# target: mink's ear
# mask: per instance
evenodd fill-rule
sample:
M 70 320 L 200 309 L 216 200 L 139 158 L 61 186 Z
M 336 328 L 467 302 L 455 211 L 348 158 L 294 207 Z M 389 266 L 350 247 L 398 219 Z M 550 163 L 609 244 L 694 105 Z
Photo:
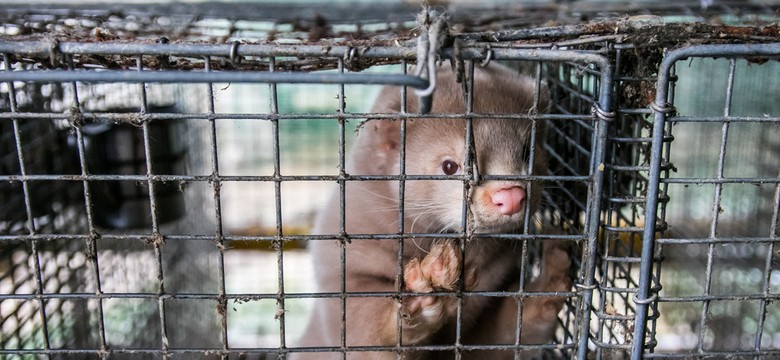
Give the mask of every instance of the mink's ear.
M 400 132 L 401 120 L 395 119 L 369 119 L 358 127 L 358 134 L 351 154 L 353 165 L 350 171 L 354 174 L 381 175 L 392 175 L 397 174 L 398 160 L 400 153 Z
M 359 131 L 364 133 L 370 140 L 370 144 L 373 149 L 380 153 L 389 153 L 398 152 L 400 141 L 400 126 L 402 120 L 396 119 L 370 119 L 365 123 L 364 123 Z
M 370 119 L 362 125 L 360 131 L 365 132 L 367 137 L 370 138 L 370 146 L 381 154 L 390 157 L 390 155 L 397 154 L 399 150 L 400 138 L 401 119 Z M 395 86 L 385 86 L 380 92 L 371 110 L 372 113 L 389 114 L 399 113 L 401 109 L 401 99 L 400 88 Z M 407 89 L 407 112 L 417 112 L 417 107 L 416 100 L 411 89 Z

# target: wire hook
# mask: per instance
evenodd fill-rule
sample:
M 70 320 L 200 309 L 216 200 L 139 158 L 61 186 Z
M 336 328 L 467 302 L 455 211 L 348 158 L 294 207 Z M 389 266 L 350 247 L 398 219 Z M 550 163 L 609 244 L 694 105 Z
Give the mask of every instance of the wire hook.
M 238 54 L 238 48 L 240 44 L 239 40 L 234 40 L 232 43 L 229 56 L 230 56 L 230 60 L 233 66 L 238 66 L 241 62 L 241 58 Z
M 478 65 L 483 68 L 488 66 L 492 59 L 494 54 L 493 50 L 489 47 L 488 47 L 486 56 L 484 60 Z

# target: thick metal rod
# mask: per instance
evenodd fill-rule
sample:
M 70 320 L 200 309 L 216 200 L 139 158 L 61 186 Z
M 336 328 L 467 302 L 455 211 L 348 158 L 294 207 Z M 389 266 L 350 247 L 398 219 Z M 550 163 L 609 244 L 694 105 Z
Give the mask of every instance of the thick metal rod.
M 96 71 L 0 71 L 0 81 L 66 82 L 114 82 L 143 83 L 212 83 L 216 82 L 247 83 L 336 84 L 371 84 L 404 85 L 419 89 L 425 89 L 429 85 L 427 80 L 411 75 L 354 73 L 257 72 L 226 71 L 214 72 L 172 70 L 150 71 L 114 70 Z
M 584 259 L 585 278 L 581 288 L 582 294 L 579 311 L 581 315 L 578 333 L 579 340 L 578 344 L 577 359 L 584 360 L 588 358 L 588 344 L 590 337 L 590 328 L 591 308 L 593 297 L 593 292 L 596 288 L 595 278 L 596 258 L 598 238 L 604 171 L 603 166 L 606 150 L 607 133 L 609 121 L 605 118 L 599 118 L 595 128 L 593 154 L 591 161 L 589 174 L 592 178 L 589 188 L 588 197 L 587 220 L 585 231 L 587 238 L 586 251 L 583 255 Z M 611 112 L 613 67 L 611 63 L 605 59 L 599 57 L 592 62 L 598 66 L 600 71 L 599 96 L 598 106 L 604 115 Z
M 134 56 L 140 54 L 166 56 L 176 56 L 200 58 L 208 56 L 230 57 L 232 52 L 235 56 L 270 57 L 295 57 L 342 58 L 347 54 L 353 53 L 360 58 L 392 58 L 402 60 L 415 60 L 417 56 L 414 44 L 398 46 L 355 47 L 347 45 L 334 46 L 326 45 L 276 45 L 242 44 L 235 51 L 232 44 L 219 44 L 185 43 L 180 44 L 99 42 L 64 42 L 56 43 L 48 40 L 36 41 L 16 41 L 0 40 L 0 53 L 21 53 L 31 56 L 48 57 L 53 53 L 69 55 L 119 55 Z M 533 60 L 537 57 L 548 57 L 547 53 L 559 53 L 558 60 L 572 61 L 572 54 L 575 58 L 584 53 L 596 57 L 601 56 L 583 51 L 561 50 L 495 48 L 491 50 L 494 54 L 493 59 Z M 460 51 L 460 57 L 465 60 L 483 60 L 486 56 L 485 47 L 478 45 L 464 45 Z M 453 53 L 453 48 L 443 49 L 443 53 L 451 57 Z

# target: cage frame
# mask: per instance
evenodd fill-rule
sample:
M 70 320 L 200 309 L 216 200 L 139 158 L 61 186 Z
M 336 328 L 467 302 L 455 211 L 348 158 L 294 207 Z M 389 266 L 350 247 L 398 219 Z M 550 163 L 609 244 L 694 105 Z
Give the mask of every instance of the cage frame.
M 104 55 L 111 54 L 136 55 L 139 70 L 110 70 L 97 73 L 70 70 L 62 71 L 0 71 L 0 81 L 9 82 L 17 81 L 74 83 L 78 81 L 95 82 L 119 82 L 138 83 L 142 88 L 147 83 L 202 83 L 211 85 L 215 82 L 284 83 L 327 83 L 343 85 L 356 83 L 402 85 L 420 88 L 427 88 L 427 80 L 409 75 L 392 75 L 349 73 L 327 74 L 266 72 L 250 73 L 235 71 L 211 72 L 209 68 L 197 73 L 171 70 L 143 71 L 138 54 L 240 58 L 244 56 L 270 57 L 309 54 L 323 55 L 325 47 L 309 46 L 301 52 L 296 48 L 290 51 L 287 46 L 247 45 L 214 45 L 192 44 L 173 46 L 161 44 L 134 45 L 97 43 L 87 44 L 62 42 L 55 45 L 63 55 L 88 54 Z M 611 84 L 612 67 L 607 58 L 597 54 L 567 50 L 525 49 L 491 49 L 487 51 L 479 46 L 460 48 L 460 57 L 465 60 L 483 61 L 489 56 L 496 60 L 563 61 L 599 66 L 600 84 Z M 83 181 L 85 189 L 90 181 L 126 180 L 151 182 L 158 181 L 207 181 L 211 182 L 251 180 L 280 182 L 302 180 L 334 180 L 340 183 L 349 180 L 376 180 L 377 176 L 285 176 L 277 175 L 248 177 L 219 175 L 217 168 L 212 175 L 201 176 L 181 175 L 154 175 L 148 162 L 146 175 L 93 175 L 85 173 L 67 177 L 72 181 Z M 42 118 L 66 120 L 77 129 L 84 119 L 103 121 L 129 121 L 142 124 L 145 154 L 150 155 L 148 122 L 153 120 L 177 118 L 206 120 L 213 124 L 221 118 L 242 118 L 233 114 L 216 114 L 212 111 L 205 114 L 192 114 L 144 113 L 141 117 L 121 118 L 78 111 L 67 114 L 50 114 L 12 112 L 0 114 L 0 118 L 16 121 L 28 118 Z M 599 220 L 598 203 L 603 171 L 599 170 L 599 164 L 603 163 L 607 127 L 614 114 L 610 112 L 610 94 L 608 86 L 599 86 L 599 106 L 592 110 L 592 117 L 598 125 L 593 145 L 595 151 L 587 178 L 590 193 L 588 225 L 592 229 L 597 228 Z M 44 55 L 51 54 L 52 44 L 46 41 L 21 43 L 0 41 L 0 51 L 7 61 L 11 52 Z M 77 235 L 66 236 L 31 234 L 26 236 L 0 235 L 0 240 L 29 241 L 54 241 L 65 238 L 72 240 L 81 239 L 93 244 L 98 233 L 93 227 L 91 236 Z M 177 298 L 212 298 L 223 304 L 232 298 L 246 298 L 246 295 L 226 295 L 223 287 L 217 296 L 184 295 L 176 294 L 158 297 L 162 329 L 167 327 L 162 299 L 169 296 Z M 406 48 L 373 47 L 361 52 L 361 56 L 411 58 L 416 54 Z M 159 243 L 163 238 L 158 229 L 154 220 L 150 236 L 100 234 L 100 239 L 135 239 Z M 11 181 L 62 180 L 63 176 L 23 175 L 2 175 L 0 180 Z M 318 236 L 291 236 L 279 234 L 264 238 L 252 237 L 256 241 L 318 240 Z M 586 299 L 590 299 L 595 288 L 593 271 L 587 271 L 586 282 L 579 287 Z M 370 114 L 341 113 L 331 116 L 338 119 L 365 118 Z M 589 248 L 594 252 L 597 242 L 597 231 L 587 231 Z M 587 354 L 588 336 L 579 337 L 577 346 L 580 353 Z M 334 54 L 349 54 L 353 47 L 327 47 Z M 582 301 L 580 310 L 589 320 L 591 301 Z M 430 116 L 422 114 L 392 114 L 385 117 L 417 118 Z M 264 119 L 274 123 L 286 117 L 271 112 Z M 243 238 L 221 234 L 217 235 L 220 242 Z M 100 293 L 89 298 L 100 300 L 122 295 L 108 295 Z M 595 258 L 589 258 L 585 265 L 591 270 L 595 269 Z M 589 335 L 588 321 L 583 321 L 580 331 Z M 86 169 L 83 157 L 83 139 L 80 135 L 82 170 Z M 428 178 L 424 176 L 403 175 L 404 179 L 411 180 Z M 155 246 L 160 274 L 162 263 L 158 246 Z M 567 118 L 562 115 L 542 115 L 541 118 Z M 359 235 L 350 239 L 369 239 L 377 236 Z M 47 349 L 43 354 L 55 354 L 64 351 Z M 170 350 L 163 348 L 163 355 L 185 349 Z M 219 204 L 219 190 L 215 190 L 215 204 Z M 444 50 L 444 56 L 453 56 L 452 50 Z M 309 297 L 317 294 L 299 294 L 293 297 Z M 60 297 L 55 294 L 38 296 L 42 298 Z M 101 335 L 101 347 L 105 348 L 105 335 Z M 281 200 L 278 189 L 276 195 L 277 206 Z M 212 140 L 212 152 L 216 152 L 216 142 Z M 212 236 L 203 236 L 200 240 L 212 240 Z M 160 282 L 159 294 L 166 293 Z M 556 176 L 541 176 L 552 181 Z M 164 343 L 166 333 L 161 329 Z M 178 237 L 165 235 L 172 240 Z M 572 176 L 562 176 L 570 181 Z M 87 196 L 87 206 L 92 205 Z M 372 118 L 383 117 L 372 114 Z M 217 208 L 218 224 L 220 212 Z
M 643 229 L 639 285 L 633 299 L 636 306 L 635 328 L 633 334 L 635 340 L 631 348 L 631 359 L 640 359 L 651 354 L 645 353 L 647 347 L 652 351 L 653 345 L 646 343 L 648 313 L 651 305 L 657 307 L 659 296 L 657 287 L 652 287 L 654 264 L 657 260 L 655 253 L 656 235 L 660 222 L 664 222 L 663 214 L 659 217 L 659 200 L 663 197 L 660 185 L 676 182 L 672 179 L 668 179 L 668 170 L 663 169 L 662 165 L 665 142 L 668 130 L 666 124 L 678 121 L 708 121 L 728 123 L 735 122 L 780 121 L 780 117 L 732 117 L 729 113 L 731 99 L 727 94 L 724 117 L 688 118 L 676 116 L 669 90 L 673 87 L 674 76 L 673 69 L 677 62 L 693 58 L 726 58 L 730 60 L 729 79 L 727 90 L 729 95 L 733 89 L 734 63 L 736 58 L 757 57 L 780 58 L 780 42 L 768 44 L 735 44 L 697 45 L 676 49 L 666 53 L 659 68 L 655 100 L 650 105 L 654 117 L 649 172 L 648 193 L 645 206 L 646 212 L 645 225 Z M 725 140 L 721 140 L 720 157 L 717 179 L 695 179 L 690 182 L 697 183 L 707 180 L 716 184 L 716 192 L 720 192 L 720 184 L 753 182 L 766 183 L 776 183 L 776 194 L 780 189 L 780 178 L 724 178 L 723 173 L 723 158 L 725 154 Z M 696 354 L 688 353 L 681 355 L 698 357 L 735 355 L 756 356 L 779 355 L 779 350 L 768 350 L 762 351 L 759 347 L 762 331 L 756 336 L 756 349 L 751 352 L 708 353 L 701 348 L 701 342 Z M 763 307 L 766 303 L 779 297 L 765 292 L 761 298 Z M 713 206 L 714 219 L 713 224 L 717 224 L 719 201 L 716 200 Z M 753 242 L 757 239 L 723 239 L 727 242 Z M 770 246 L 765 272 L 769 274 L 772 250 Z M 776 236 L 757 240 L 766 241 L 773 246 L 778 240 Z M 710 234 L 711 238 L 706 240 L 711 245 L 718 242 L 715 234 Z M 667 358 L 675 356 L 668 354 L 658 354 L 649 358 Z M 774 207 L 774 219 L 778 218 L 779 204 Z M 708 259 L 711 267 L 712 257 L 711 253 Z M 776 234 L 776 229 L 771 229 L 772 234 Z M 701 321 L 705 321 L 706 317 L 702 316 Z M 707 279 L 712 278 L 709 272 Z
M 319 83 L 340 84 L 343 102 L 343 85 L 363 83 L 405 85 L 418 88 L 427 87 L 427 81 L 411 76 L 344 74 L 343 59 L 358 53 L 360 57 L 375 58 L 390 57 L 412 62 L 417 56 L 411 47 L 372 47 L 304 45 L 298 46 L 243 44 L 129 44 L 34 41 L 21 42 L 0 40 L 0 52 L 7 63 L 10 54 L 23 53 L 52 58 L 80 54 L 119 54 L 136 58 L 138 70 L 94 72 L 64 71 L 0 71 L 0 81 L 13 85 L 13 81 L 50 82 L 127 82 L 140 84 L 142 90 L 147 83 L 205 83 L 211 88 L 215 82 L 242 82 L 275 84 L 282 83 Z M 658 217 L 659 207 L 663 197 L 661 187 L 671 181 L 663 177 L 663 151 L 669 140 L 665 130 L 668 123 L 687 120 L 676 116 L 668 106 L 668 91 L 673 81 L 673 68 L 676 61 L 697 57 L 722 57 L 739 58 L 753 56 L 780 56 L 780 43 L 744 44 L 691 45 L 665 53 L 657 79 L 655 100 L 650 106 L 653 118 L 648 188 L 645 206 L 647 217 L 642 229 L 642 249 L 639 284 L 632 301 L 636 304 L 631 359 L 665 357 L 722 355 L 718 353 L 653 354 L 653 344 L 648 342 L 650 312 L 658 302 L 658 294 L 652 286 L 657 232 L 663 219 Z M 598 253 L 599 228 L 603 225 L 600 214 L 608 127 L 615 117 L 613 106 L 613 59 L 597 52 L 570 50 L 487 48 L 480 44 L 464 46 L 457 55 L 452 49 L 445 49 L 444 56 L 480 61 L 493 57 L 498 60 L 567 61 L 597 65 L 600 76 L 598 107 L 594 108 L 591 119 L 598 125 L 593 144 L 594 153 L 589 164 L 588 211 L 586 223 L 586 254 Z M 218 169 L 216 140 L 212 139 L 211 147 L 214 170 L 213 175 L 155 175 L 149 162 L 146 175 L 95 175 L 84 173 L 67 177 L 68 181 L 82 182 L 88 199 L 87 182 L 124 180 L 148 182 L 150 190 L 154 181 L 195 181 L 219 183 L 223 181 L 273 181 L 277 189 L 275 199 L 278 212 L 280 199 L 278 188 L 281 182 L 315 180 L 343 182 L 362 179 L 342 174 L 335 176 L 280 176 L 277 162 L 275 174 L 270 176 L 220 176 Z M 242 115 L 214 113 L 212 99 L 208 113 L 162 114 L 147 113 L 135 118 L 120 117 L 77 111 L 64 114 L 12 112 L 0 113 L 0 120 L 15 123 L 28 119 L 66 120 L 75 128 L 85 120 L 142 124 L 147 162 L 150 157 L 148 122 L 160 119 L 194 119 L 208 122 L 213 126 L 220 119 L 241 119 Z M 213 71 L 209 68 L 210 58 L 225 58 L 236 62 L 247 56 L 267 58 L 272 65 L 277 56 L 321 56 L 339 60 L 339 74 L 285 73 L 273 72 L 273 64 L 267 72 Z M 597 261 L 594 255 L 583 260 L 584 282 L 576 285 L 577 296 L 581 296 L 580 305 L 581 319 L 577 343 L 577 358 L 586 359 L 593 346 L 601 350 L 601 344 L 595 344 L 590 326 L 593 310 L 593 293 L 600 288 L 595 279 Z M 193 78 L 193 72 L 157 71 L 142 70 L 142 55 L 201 57 L 207 59 L 205 69 Z M 113 297 L 138 296 L 158 299 L 164 342 L 166 325 L 163 297 L 215 300 L 223 306 L 232 298 L 245 298 L 247 294 L 227 295 L 224 288 L 224 264 L 220 263 L 222 286 L 218 295 L 188 294 L 165 294 L 161 280 L 158 297 L 143 294 L 109 295 L 99 293 L 91 296 L 99 301 Z M 32 228 L 29 235 L 0 235 L 0 242 L 30 242 L 35 254 L 35 243 L 63 240 L 80 240 L 93 244 L 97 235 L 90 221 L 91 235 L 36 234 Z M 26 188 L 29 181 L 62 181 L 64 176 L 26 174 L 23 169 L 21 175 L 0 175 L 0 181 L 14 181 L 23 183 L 28 221 L 32 222 L 29 193 Z M 283 235 L 280 230 L 275 236 L 227 236 L 219 229 L 216 237 L 219 242 L 245 240 L 279 243 L 289 240 L 317 239 L 317 236 Z M 164 240 L 154 224 L 152 235 L 99 235 L 103 238 L 142 240 L 154 243 Z M 253 114 L 247 118 L 266 120 L 278 125 L 278 120 L 293 119 L 301 116 L 279 114 L 272 110 L 266 115 Z M 340 113 L 320 116 L 339 120 L 367 118 L 368 113 L 343 113 L 344 106 L 340 106 Z M 70 351 L 50 349 L 46 344 L 44 351 L 0 350 L 0 355 L 25 353 L 51 355 Z M 43 294 L 38 273 L 39 293 L 33 297 L 42 303 L 47 298 L 86 298 L 82 295 Z M 269 349 L 229 349 L 223 316 L 223 356 L 236 351 L 263 352 Z M 763 118 L 759 117 L 739 118 L 729 117 L 728 121 L 778 121 L 777 117 Z M 178 351 L 200 353 L 200 349 L 168 349 L 163 345 L 162 354 L 169 355 Z M 29 295 L 1 294 L 0 299 L 30 299 Z M 778 351 L 756 351 L 737 355 L 777 355 Z M 116 351 L 105 347 L 105 333 L 101 330 L 103 337 L 99 353 Z M 759 179 L 740 179 L 780 184 L 777 178 Z M 85 169 L 83 143 L 81 138 L 81 170 Z M 283 301 L 287 294 L 280 298 L 270 295 L 255 297 Z M 424 116 L 420 114 L 402 114 L 402 118 L 411 119 Z M 202 240 L 214 240 L 214 236 L 185 236 Z M 773 245 L 777 243 L 777 237 L 759 239 Z M 281 281 L 282 250 L 277 248 Z M 529 36 L 528 32 L 519 32 L 506 37 Z M 45 306 L 41 306 L 40 315 L 46 324 Z M 172 240 L 182 240 L 186 237 L 164 235 Z M 215 190 L 215 205 L 219 206 L 219 191 Z M 216 209 L 217 224 L 221 224 L 219 207 Z M 542 115 L 557 119 L 567 117 L 562 115 Z M 422 179 L 426 177 L 407 176 L 402 179 Z M 749 243 L 751 239 L 725 240 Z M 702 121 L 724 121 L 718 117 Z M 778 298 L 766 294 L 765 301 Z M 24 164 L 22 152 L 19 148 L 20 163 Z M 155 197 L 149 194 L 154 208 Z M 280 333 L 284 344 L 284 328 Z M 275 150 L 278 159 L 278 141 Z M 304 297 L 314 294 L 299 294 Z

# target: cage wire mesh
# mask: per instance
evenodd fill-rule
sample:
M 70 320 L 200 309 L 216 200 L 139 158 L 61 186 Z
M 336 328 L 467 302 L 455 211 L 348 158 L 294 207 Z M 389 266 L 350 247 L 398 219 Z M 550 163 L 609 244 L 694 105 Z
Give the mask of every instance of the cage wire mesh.
M 416 60 L 417 5 L 335 5 L 316 9 L 286 5 L 177 3 L 160 5 L 70 6 L 7 5 L 0 12 L 0 76 L 0 348 L 0 356 L 11 358 L 84 358 L 285 356 L 294 351 L 315 296 L 306 244 L 314 216 L 339 180 L 340 146 L 350 147 L 355 127 L 368 113 L 382 81 L 362 79 L 345 85 L 306 78 L 306 85 L 261 77 L 272 73 L 398 75 Z M 537 118 L 548 126 L 544 148 L 550 157 L 540 213 L 566 234 L 559 240 L 574 244 L 573 286 L 561 311 L 554 344 L 543 355 L 555 358 L 780 358 L 780 253 L 777 246 L 780 199 L 780 112 L 776 99 L 780 91 L 778 3 L 717 2 L 703 9 L 699 2 L 542 4 L 496 9 L 458 4 L 449 6 L 456 42 L 443 48 L 442 57 L 484 63 L 488 55 L 542 81 L 550 90 L 551 110 Z M 538 253 L 523 259 L 538 273 Z M 175 73 L 169 80 L 151 79 L 166 72 Z

